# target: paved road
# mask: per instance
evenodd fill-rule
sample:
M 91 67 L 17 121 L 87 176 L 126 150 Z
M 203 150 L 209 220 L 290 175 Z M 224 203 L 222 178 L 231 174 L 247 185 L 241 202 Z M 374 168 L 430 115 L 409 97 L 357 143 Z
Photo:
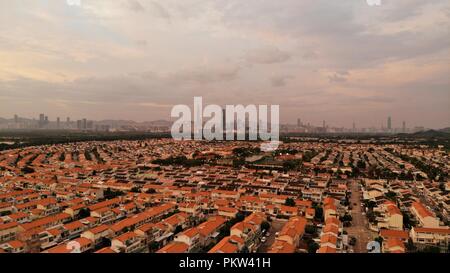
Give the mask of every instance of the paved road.
M 267 251 L 270 247 L 275 241 L 275 233 L 280 231 L 286 222 L 287 221 L 283 221 L 276 219 L 274 219 L 271 223 L 271 227 L 269 232 L 271 236 L 267 237 L 266 242 L 262 244 L 259 248 L 257 252 L 260 253 L 266 253 Z
M 352 194 L 350 201 L 353 207 L 351 214 L 353 219 L 352 222 L 352 226 L 344 229 L 348 232 L 349 236 L 354 236 L 357 240 L 356 244 L 354 247 L 354 253 L 366 253 L 367 251 L 366 247 L 369 241 L 372 240 L 371 232 L 368 228 L 368 223 L 365 215 L 362 215 L 362 210 L 361 203 L 360 199 L 362 194 L 359 188 L 359 182 L 354 180 L 351 183 L 350 187 Z

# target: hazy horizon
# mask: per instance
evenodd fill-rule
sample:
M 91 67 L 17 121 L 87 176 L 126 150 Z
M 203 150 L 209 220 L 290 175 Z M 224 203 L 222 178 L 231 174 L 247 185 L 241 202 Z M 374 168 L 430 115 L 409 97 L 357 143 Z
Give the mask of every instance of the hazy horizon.
M 80 0 L 81 5 L 70 5 L 65 1 L 54 0 L 40 1 L 0 1 L 0 117 L 11 119 L 15 115 L 34 119 L 43 112 L 51 119 L 62 118 L 104 120 L 108 119 L 141 121 L 170 120 L 171 107 L 178 104 L 193 106 L 193 96 L 203 96 L 205 104 L 280 104 L 280 122 L 295 124 L 297 119 L 319 126 L 324 119 L 331 126 L 351 128 L 353 121 L 359 127 L 381 127 L 391 115 L 393 127 L 401 127 L 404 120 L 408 127 L 421 126 L 436 129 L 449 127 L 450 107 L 450 1 L 383 0 L 381 6 L 369 6 L 365 0 L 333 1 L 320 0 L 248 1 L 193 0 L 179 1 L 124 0 L 112 1 Z

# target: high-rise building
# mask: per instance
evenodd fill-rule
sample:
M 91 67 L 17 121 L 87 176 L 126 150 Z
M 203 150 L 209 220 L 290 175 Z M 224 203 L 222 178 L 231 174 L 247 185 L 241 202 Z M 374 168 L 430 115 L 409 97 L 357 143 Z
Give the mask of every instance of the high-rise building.
M 353 127 L 353 132 L 356 132 L 356 126 L 355 122 L 353 122 L 353 126 L 352 129 Z
M 387 127 L 388 131 L 392 131 L 392 120 L 390 115 L 387 120 Z
M 223 127 L 223 131 L 225 134 L 226 130 L 226 109 L 224 109 L 226 108 L 222 109 L 222 117 L 223 125 L 222 123 Z
M 404 120 L 402 123 L 402 132 L 405 133 L 406 133 L 406 123 Z
M 85 130 L 87 129 L 87 120 L 85 117 L 82 121 L 82 129 Z
M 297 127 L 301 127 L 302 125 L 301 120 L 299 117 L 297 120 Z
M 93 121 L 87 121 L 87 124 L 86 129 L 89 129 L 90 130 L 94 129 Z
M 45 124 L 45 116 L 44 114 L 40 114 L 39 117 L 39 123 L 38 121 L 39 128 L 43 128 Z
M 56 125 L 57 129 L 60 129 L 60 117 L 57 117 Z
M 14 116 L 14 123 L 16 123 L 17 125 L 19 117 L 18 116 L 16 113 Z

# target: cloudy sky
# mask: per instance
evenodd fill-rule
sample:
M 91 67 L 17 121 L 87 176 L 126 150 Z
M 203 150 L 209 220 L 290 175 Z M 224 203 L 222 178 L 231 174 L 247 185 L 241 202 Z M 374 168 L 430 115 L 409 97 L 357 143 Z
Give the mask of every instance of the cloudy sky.
M 15 114 L 27 117 L 36 117 L 43 111 L 52 121 L 57 117 L 148 120 L 169 119 L 171 107 L 176 104 L 193 104 L 193 96 L 203 96 L 205 104 L 280 104 L 281 121 L 294 123 L 297 118 L 318 125 L 324 120 L 331 125 L 351 127 L 354 120 L 358 127 L 381 126 L 391 114 L 395 128 L 405 119 L 409 127 L 421 125 L 433 128 L 450 126 L 450 2 L 439 0 L 382 0 L 382 6 L 369 6 L 365 0 L 117 0 L 80 0 L 82 5 L 72 5 L 78 0 L 0 0 L 0 117 L 11 117 Z

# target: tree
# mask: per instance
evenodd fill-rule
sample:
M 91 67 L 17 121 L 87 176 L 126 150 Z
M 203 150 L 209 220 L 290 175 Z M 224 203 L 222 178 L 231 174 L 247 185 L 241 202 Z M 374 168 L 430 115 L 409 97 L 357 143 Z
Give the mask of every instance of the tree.
M 406 246 L 406 250 L 409 252 L 415 252 L 417 251 L 417 247 L 414 244 L 411 238 L 409 238 L 407 243 Z
M 360 160 L 357 162 L 357 167 L 360 169 L 365 169 L 366 167 L 366 163 L 364 161 Z
M 393 201 L 396 201 L 396 198 L 397 194 L 396 193 L 392 191 L 388 191 L 385 195 L 387 199 L 389 199 Z
M 320 247 L 317 243 L 312 240 L 309 240 L 307 244 L 308 252 L 309 253 L 316 253 L 317 251 Z
M 373 240 L 377 242 L 380 244 L 381 246 L 383 242 L 383 238 L 380 236 L 377 237 Z
M 427 253 L 440 253 L 440 248 L 435 246 L 427 246 L 425 247 L 421 250 L 418 252 Z
M 317 230 L 316 226 L 312 225 L 307 225 L 305 228 L 305 233 L 311 234 L 315 234 Z
M 116 191 L 112 190 L 109 188 L 107 188 L 104 192 L 104 198 L 107 199 L 112 199 L 125 194 L 124 192 L 118 190 Z
M 261 228 L 261 230 L 265 230 L 267 231 L 269 230 L 271 226 L 269 222 L 265 221 L 263 221 L 260 226 Z
M 319 206 L 318 206 L 314 208 L 315 210 L 315 215 L 314 219 L 317 220 L 322 221 L 323 219 L 323 208 Z
M 150 252 L 153 252 L 159 249 L 159 244 L 155 241 L 154 241 L 150 243 L 149 248 Z
M 88 208 L 83 208 L 81 209 L 80 210 L 78 215 L 79 219 L 81 219 L 86 218 L 90 216 L 90 209 Z
M 131 190 L 131 192 L 136 193 L 140 193 L 141 191 L 139 187 L 133 187 Z
M 342 216 L 340 220 L 343 222 L 350 222 L 352 221 L 352 217 L 351 215 L 346 213 L 344 216 Z
M 285 203 L 286 206 L 294 207 L 295 206 L 295 202 L 293 198 L 286 198 Z
M 244 245 L 240 252 L 241 253 L 249 253 L 250 252 L 247 246 Z
M 176 234 L 182 231 L 183 231 L 183 230 L 182 226 L 178 225 L 175 229 L 174 234 Z

